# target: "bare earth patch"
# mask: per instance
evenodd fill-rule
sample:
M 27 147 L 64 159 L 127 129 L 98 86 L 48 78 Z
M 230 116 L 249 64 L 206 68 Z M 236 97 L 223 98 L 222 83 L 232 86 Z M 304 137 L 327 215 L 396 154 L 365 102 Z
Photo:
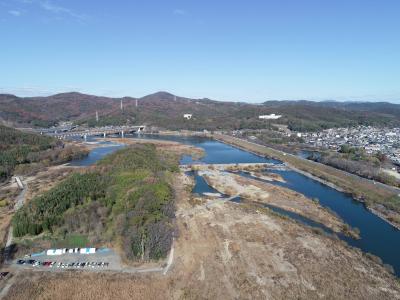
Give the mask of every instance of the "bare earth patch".
M 204 176 L 208 183 L 219 192 L 230 195 L 239 195 L 248 200 L 260 202 L 276 206 L 285 210 L 294 212 L 326 226 L 336 232 L 347 232 L 348 228 L 340 219 L 318 204 L 318 203 L 307 198 L 303 195 L 289 189 L 258 181 L 254 179 L 246 178 L 235 174 L 213 170 L 200 172 L 199 174 Z
M 164 276 L 160 274 L 147 275 L 121 274 L 117 273 L 89 274 L 78 272 L 67 272 L 58 274 L 33 272 L 20 274 L 5 299 L 400 299 L 400 283 L 380 265 L 369 259 L 358 250 L 351 248 L 342 242 L 313 232 L 310 228 L 304 227 L 292 221 L 278 216 L 265 209 L 256 208 L 250 204 L 218 203 L 209 208 L 190 200 L 191 196 L 188 187 L 193 183 L 183 173 L 175 182 L 177 201 L 177 223 L 179 236 L 176 240 L 174 262 L 169 272 Z M 196 206 L 196 213 L 188 214 L 188 210 L 192 211 Z

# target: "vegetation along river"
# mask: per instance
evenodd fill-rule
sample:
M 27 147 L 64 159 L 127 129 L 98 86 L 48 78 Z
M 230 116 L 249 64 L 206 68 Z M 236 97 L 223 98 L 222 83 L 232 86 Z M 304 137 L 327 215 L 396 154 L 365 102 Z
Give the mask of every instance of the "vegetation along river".
M 285 179 L 286 183 L 275 182 L 275 184 L 289 188 L 305 195 L 310 198 L 318 198 L 319 202 L 322 206 L 330 208 L 333 211 L 352 227 L 357 227 L 360 231 L 361 239 L 356 240 L 348 237 L 340 236 L 340 238 L 344 240 L 349 244 L 362 250 L 373 254 L 381 258 L 384 263 L 389 264 L 394 268 L 396 275 L 400 277 L 400 257 L 399 253 L 400 245 L 400 231 L 396 229 L 386 222 L 366 209 L 364 205 L 346 194 L 338 191 L 321 183 L 296 172 L 289 170 L 283 171 L 273 170 L 272 172 L 278 173 Z M 264 158 L 208 138 L 196 137 L 142 135 L 137 137 L 148 139 L 170 140 L 192 145 L 204 149 L 206 155 L 199 161 L 207 163 L 281 163 L 276 160 Z M 123 146 L 120 145 L 110 145 L 92 150 L 89 156 L 74 162 L 71 164 L 83 166 L 92 164 L 106 155 L 117 150 Z M 195 193 L 216 192 L 208 186 L 200 176 L 194 176 L 197 183 L 194 190 Z M 193 162 L 190 156 L 184 156 L 181 160 L 181 164 L 188 164 Z

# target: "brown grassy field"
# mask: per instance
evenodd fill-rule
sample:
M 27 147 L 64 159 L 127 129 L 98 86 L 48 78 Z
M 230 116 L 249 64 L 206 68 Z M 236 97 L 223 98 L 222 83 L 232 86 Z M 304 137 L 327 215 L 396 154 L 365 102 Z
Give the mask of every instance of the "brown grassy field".
M 187 176 L 182 175 L 174 181 L 177 200 L 177 223 L 179 235 L 176 241 L 174 262 L 167 275 L 155 274 L 148 275 L 144 274 L 96 273 L 87 274 L 79 272 L 49 273 L 31 272 L 18 275 L 6 298 L 7 299 L 364 299 L 400 299 L 400 283 L 378 263 L 370 259 L 360 251 L 349 247 L 342 242 L 320 234 L 291 220 L 279 216 L 266 209 L 248 204 L 223 203 L 207 208 L 201 202 L 191 201 L 190 187 L 191 181 Z

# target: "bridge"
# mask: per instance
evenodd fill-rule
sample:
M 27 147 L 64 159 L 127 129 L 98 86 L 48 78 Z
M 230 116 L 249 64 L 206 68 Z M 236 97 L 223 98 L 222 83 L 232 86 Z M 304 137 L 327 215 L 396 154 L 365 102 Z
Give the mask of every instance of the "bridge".
M 89 136 L 102 136 L 104 139 L 108 135 L 117 134 L 123 137 L 127 134 L 138 133 L 145 130 L 145 125 L 141 125 L 137 126 L 126 126 L 116 127 L 94 128 L 86 130 L 77 131 L 73 131 L 57 132 L 59 131 L 52 132 L 48 132 L 45 134 L 55 137 L 59 139 L 64 139 L 70 137 L 81 137 L 85 139 Z

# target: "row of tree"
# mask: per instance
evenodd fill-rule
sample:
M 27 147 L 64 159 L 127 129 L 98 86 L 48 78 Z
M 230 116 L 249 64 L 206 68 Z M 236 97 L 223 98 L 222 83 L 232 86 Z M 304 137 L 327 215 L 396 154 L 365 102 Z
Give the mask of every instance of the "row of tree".
M 363 149 L 346 146 L 342 147 L 339 153 L 331 153 L 333 152 L 325 153 L 313 152 L 308 158 L 315 161 L 355 174 L 359 176 L 394 186 L 400 186 L 400 182 L 394 177 L 381 171 L 381 165 L 386 162 L 386 157 L 383 153 L 378 153 L 374 155 L 367 155 Z

